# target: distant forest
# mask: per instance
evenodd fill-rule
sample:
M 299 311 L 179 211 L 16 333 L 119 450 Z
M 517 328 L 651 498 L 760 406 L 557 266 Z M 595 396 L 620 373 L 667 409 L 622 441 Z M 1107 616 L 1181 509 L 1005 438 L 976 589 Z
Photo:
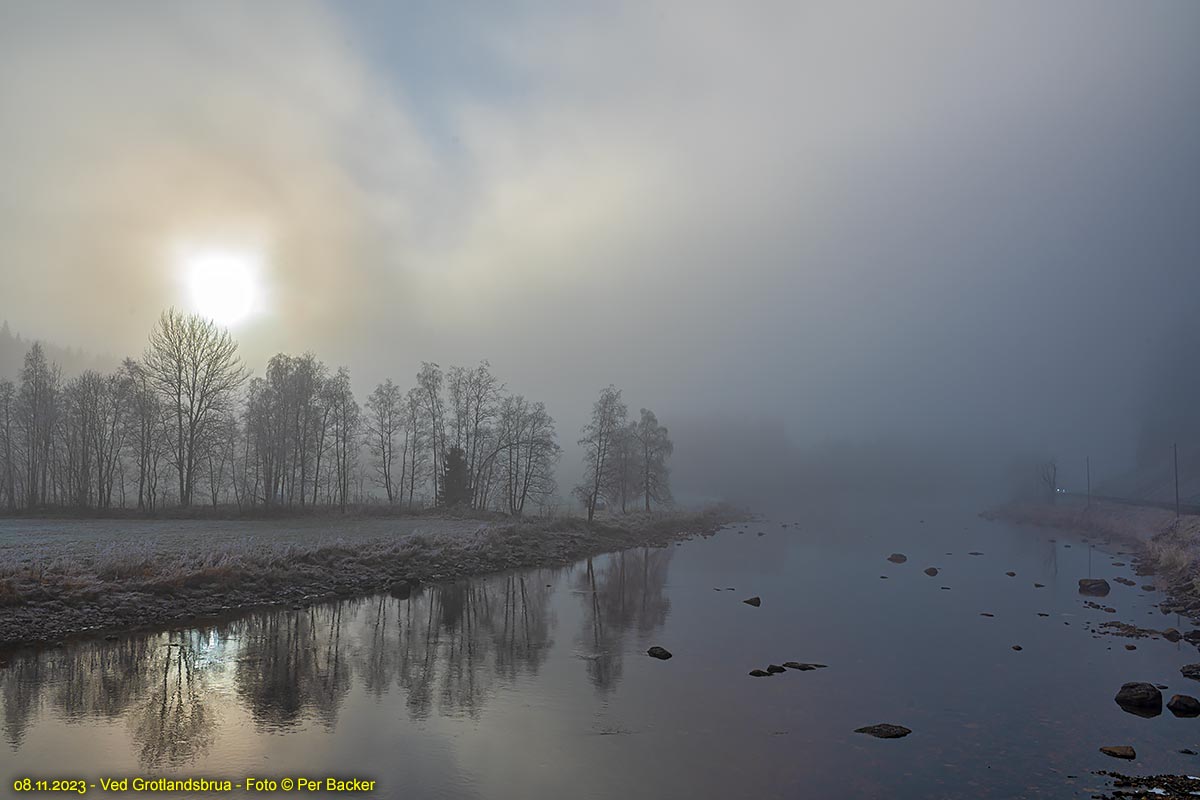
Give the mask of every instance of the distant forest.
M 50 509 L 94 510 L 229 507 L 240 509 L 339 509 L 370 504 L 413 510 L 431 507 L 494 511 L 512 515 L 559 513 L 561 501 L 554 472 L 561 453 L 555 423 L 543 404 L 507 390 L 485 360 L 472 369 L 424 362 L 410 389 L 386 379 L 361 403 L 354 397 L 348 368 L 330 369 L 312 354 L 272 356 L 262 376 L 249 375 L 231 335 L 207 319 L 170 310 L 159 317 L 143 353 L 106 372 L 78 353 L 22 340 L 4 327 L 0 332 L 0 377 L 0 409 L 0 510 L 16 513 Z M 647 408 L 632 421 L 618 388 L 603 388 L 579 442 L 584 452 L 584 478 L 571 492 L 592 519 L 598 511 L 648 510 L 671 501 L 668 462 L 673 446 L 667 430 Z

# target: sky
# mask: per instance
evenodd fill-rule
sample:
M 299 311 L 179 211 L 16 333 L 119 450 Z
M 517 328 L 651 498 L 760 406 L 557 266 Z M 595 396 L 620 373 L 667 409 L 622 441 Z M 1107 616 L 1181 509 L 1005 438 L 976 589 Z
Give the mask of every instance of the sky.
M 1091 2 L 543 2 L 67 2 L 0 3 L 0 316 L 21 333 L 117 356 L 138 352 L 161 309 L 196 305 L 188 271 L 198 257 L 232 253 L 253 267 L 256 300 L 233 330 L 251 367 L 260 370 L 271 352 L 313 350 L 328 363 L 349 365 L 363 391 L 389 375 L 408 385 L 423 360 L 470 365 L 486 357 L 510 387 L 547 403 L 569 444 L 601 386 L 620 385 L 631 408 L 650 406 L 667 425 L 697 431 L 723 420 L 776 425 L 797 443 L 896 436 L 961 444 L 978 441 L 1116 465 L 1130 459 L 1145 410 L 1145 365 L 1178 347 L 1180 363 L 1196 352 L 1175 334 L 1188 328 L 1200 293 L 1200 4 Z

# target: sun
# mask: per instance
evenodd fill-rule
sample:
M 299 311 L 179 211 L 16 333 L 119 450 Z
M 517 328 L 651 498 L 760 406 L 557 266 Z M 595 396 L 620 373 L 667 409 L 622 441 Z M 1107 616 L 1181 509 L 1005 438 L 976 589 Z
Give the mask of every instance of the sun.
M 224 251 L 208 250 L 196 252 L 185 257 L 186 281 L 193 311 L 223 326 L 232 327 L 246 321 L 257 310 L 259 299 L 258 279 L 262 258 L 255 253 L 246 251 Z

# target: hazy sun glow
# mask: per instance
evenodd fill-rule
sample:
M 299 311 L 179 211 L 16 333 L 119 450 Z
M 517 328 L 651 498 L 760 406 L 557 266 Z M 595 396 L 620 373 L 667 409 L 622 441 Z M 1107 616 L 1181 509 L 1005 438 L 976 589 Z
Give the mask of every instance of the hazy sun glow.
M 244 321 L 256 310 L 259 295 L 258 278 L 260 259 L 256 253 L 235 251 L 200 251 L 185 257 L 186 280 L 193 310 L 223 326 L 234 326 Z

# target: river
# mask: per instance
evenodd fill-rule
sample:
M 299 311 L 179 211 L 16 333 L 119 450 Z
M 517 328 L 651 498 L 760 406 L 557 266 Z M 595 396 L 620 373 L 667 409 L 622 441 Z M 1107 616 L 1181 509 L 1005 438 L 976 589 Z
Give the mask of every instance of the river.
M 407 598 L 378 596 L 260 611 L 197 627 L 68 642 L 61 647 L 11 652 L 0 674 L 0 772 L 6 797 L 15 778 L 81 778 L 96 784 L 101 777 L 354 778 L 377 781 L 374 796 L 415 798 L 888 797 L 1087 797 L 1107 785 L 1095 770 L 1196 773 L 1200 761 L 1177 750 L 1200 749 L 1200 720 L 1126 714 L 1112 699 L 1126 680 L 1168 684 L 1164 694 L 1200 692 L 1200 684 L 1180 677 L 1179 666 L 1200 659 L 1188 643 L 1096 634 L 1097 624 L 1115 618 L 1147 627 L 1191 627 L 1156 610 L 1159 592 L 1143 590 L 1120 548 L 1057 533 L 978 519 L 978 505 L 914 504 L 778 514 L 676 546 L 611 554 L 554 570 L 518 571 L 425 588 Z M 1134 577 L 1137 588 L 1113 583 L 1109 612 L 1087 607 L 1076 589 L 1079 577 Z M 820 662 L 828 668 L 756 678 L 748 671 L 787 661 Z M 904 739 L 880 740 L 853 731 L 879 722 L 900 723 L 914 732 Z M 1133 744 L 1136 762 L 1114 761 L 1099 746 Z M 651 644 L 671 650 L 670 661 L 645 655 Z M 908 556 L 902 565 L 886 560 L 893 551 Z

